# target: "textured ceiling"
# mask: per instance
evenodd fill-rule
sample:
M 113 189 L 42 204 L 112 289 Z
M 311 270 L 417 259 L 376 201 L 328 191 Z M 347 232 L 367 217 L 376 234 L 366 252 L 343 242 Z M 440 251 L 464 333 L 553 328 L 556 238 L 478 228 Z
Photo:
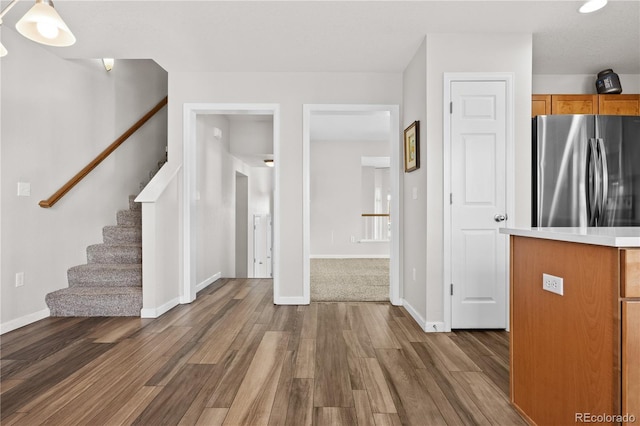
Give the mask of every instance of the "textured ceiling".
M 68 58 L 152 58 L 169 71 L 273 71 L 400 72 L 405 68 L 426 34 L 468 32 L 533 33 L 533 74 L 593 74 L 605 68 L 612 68 L 620 74 L 640 74 L 640 1 L 611 0 L 605 9 L 589 15 L 580 15 L 576 10 L 583 2 L 554 0 L 541 1 L 274 1 L 142 1 L 56 0 L 56 7 L 78 39 L 75 46 L 50 51 Z M 25 0 L 18 3 L 4 19 L 2 31 L 14 31 L 14 24 L 33 2 Z

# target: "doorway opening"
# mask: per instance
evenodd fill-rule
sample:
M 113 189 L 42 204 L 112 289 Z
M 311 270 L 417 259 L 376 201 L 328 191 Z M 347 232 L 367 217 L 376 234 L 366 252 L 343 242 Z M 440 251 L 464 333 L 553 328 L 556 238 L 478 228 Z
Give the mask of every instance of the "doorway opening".
M 183 192 L 184 238 L 184 285 L 181 303 L 188 303 L 194 300 L 198 291 L 221 277 L 241 278 L 254 276 L 254 242 L 253 221 L 254 214 L 268 214 L 271 218 L 273 236 L 269 235 L 268 242 L 272 244 L 269 269 L 274 288 L 274 301 L 279 297 L 278 264 L 278 236 L 279 203 L 278 192 L 279 106 L 274 104 L 184 104 L 185 141 L 183 154 L 184 172 Z
M 303 121 L 303 276 L 304 280 L 303 295 L 305 300 L 377 301 L 387 300 L 396 305 L 401 305 L 399 270 L 400 258 L 399 232 L 400 228 L 400 181 L 399 108 L 395 105 L 305 105 Z

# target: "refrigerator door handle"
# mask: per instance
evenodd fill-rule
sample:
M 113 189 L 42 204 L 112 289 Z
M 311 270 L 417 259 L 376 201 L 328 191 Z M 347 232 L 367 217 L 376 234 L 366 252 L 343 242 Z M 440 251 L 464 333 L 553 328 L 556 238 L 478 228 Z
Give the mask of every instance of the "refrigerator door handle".
M 598 214 L 598 202 L 600 190 L 600 185 L 598 161 L 597 150 L 597 144 L 595 138 L 591 138 L 588 140 L 587 151 L 587 162 L 586 166 L 587 180 L 586 190 L 587 206 L 587 216 L 588 226 L 596 226 L 596 221 Z
M 598 138 L 597 141 L 599 162 L 600 164 L 600 184 L 601 186 L 598 211 L 599 209 L 598 220 L 598 224 L 604 224 L 605 214 L 605 209 L 607 201 L 608 195 L 608 177 L 607 156 L 603 138 Z

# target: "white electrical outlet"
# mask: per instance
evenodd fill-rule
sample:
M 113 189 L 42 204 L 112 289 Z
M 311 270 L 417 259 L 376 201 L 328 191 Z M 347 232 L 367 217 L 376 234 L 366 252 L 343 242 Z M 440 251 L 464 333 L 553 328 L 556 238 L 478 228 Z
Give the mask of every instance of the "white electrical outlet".
M 563 295 L 563 278 L 555 276 L 548 274 L 543 274 L 543 290 L 558 294 L 559 295 Z
M 20 287 L 24 285 L 24 272 L 19 272 L 15 274 L 15 287 Z
M 412 268 L 412 275 L 413 281 L 416 281 L 416 268 Z

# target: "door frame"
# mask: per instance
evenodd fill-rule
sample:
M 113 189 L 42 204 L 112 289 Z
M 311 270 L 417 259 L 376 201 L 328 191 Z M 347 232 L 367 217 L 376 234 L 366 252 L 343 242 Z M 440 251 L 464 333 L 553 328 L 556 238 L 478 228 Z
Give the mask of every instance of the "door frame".
M 402 305 L 402 296 L 400 292 L 401 272 L 400 268 L 401 262 L 401 202 L 400 198 L 402 191 L 401 166 L 402 162 L 400 138 L 399 105 L 363 104 L 303 104 L 303 248 L 303 303 L 310 304 L 310 172 L 310 143 L 311 117 L 312 113 L 343 113 L 366 112 L 388 112 L 390 121 L 390 170 L 391 192 L 391 217 L 396 219 L 391 221 L 390 262 L 390 302 L 394 305 Z
M 443 227 L 443 293 L 444 321 L 445 331 L 450 332 L 452 320 L 452 298 L 450 292 L 452 277 L 451 265 L 452 261 L 452 229 L 450 196 L 451 192 L 452 169 L 451 160 L 451 121 L 450 106 L 452 101 L 451 96 L 451 83 L 464 81 L 479 82 L 485 81 L 489 82 L 500 81 L 505 82 L 506 90 L 506 165 L 505 169 L 506 187 L 506 212 L 511 222 L 515 224 L 515 171 L 514 108 L 513 73 L 491 72 L 487 73 L 464 72 L 466 73 L 444 73 L 443 114 L 444 118 L 443 131 L 443 176 L 444 180 L 443 191 L 444 220 Z M 505 261 L 507 267 L 505 280 L 506 286 L 505 300 L 506 306 L 506 322 L 508 331 L 509 323 L 509 250 L 506 250 L 506 257 Z
M 257 115 L 271 115 L 273 119 L 274 196 L 273 226 L 273 291 L 274 303 L 278 304 L 280 297 L 279 263 L 280 257 L 279 231 L 280 207 L 280 175 L 279 171 L 280 155 L 280 104 L 244 103 L 185 103 L 183 107 L 183 162 L 184 166 L 182 187 L 183 191 L 182 203 L 183 225 L 182 233 L 183 237 L 183 269 L 182 273 L 183 279 L 180 303 L 190 303 L 196 299 L 196 228 L 197 224 L 196 215 L 196 132 L 198 115 L 228 115 L 232 114 Z

